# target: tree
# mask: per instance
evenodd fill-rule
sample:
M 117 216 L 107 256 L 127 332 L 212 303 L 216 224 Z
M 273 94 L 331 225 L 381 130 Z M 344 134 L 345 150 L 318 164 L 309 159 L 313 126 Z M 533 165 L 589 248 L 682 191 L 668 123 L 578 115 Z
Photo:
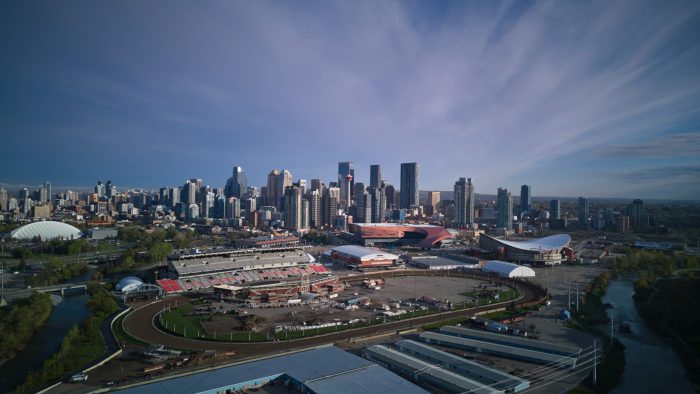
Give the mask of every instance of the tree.
M 173 248 L 169 243 L 163 242 L 158 242 L 151 246 L 148 251 L 148 254 L 152 262 L 164 261 L 166 257 L 172 252 Z

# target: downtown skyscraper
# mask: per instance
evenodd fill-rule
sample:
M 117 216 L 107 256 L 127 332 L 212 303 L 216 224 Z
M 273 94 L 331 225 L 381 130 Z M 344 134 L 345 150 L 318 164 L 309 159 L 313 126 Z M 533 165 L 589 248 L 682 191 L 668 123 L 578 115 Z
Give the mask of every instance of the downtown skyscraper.
M 400 209 L 409 209 L 419 204 L 419 170 L 418 163 L 413 162 L 413 163 L 401 163 L 400 186 Z
M 587 228 L 589 223 L 590 206 L 589 199 L 585 197 L 579 197 L 578 199 L 577 214 L 578 218 L 579 226 Z
M 454 227 L 463 228 L 474 223 L 474 187 L 470 178 L 461 178 L 454 184 Z
M 247 178 L 245 172 L 242 167 L 236 165 L 233 169 L 232 175 L 227 181 L 224 192 L 226 197 L 235 197 L 240 199 L 246 192 L 247 188 Z
M 530 212 L 532 207 L 531 196 L 531 185 L 522 185 L 520 195 L 520 212 Z
M 376 164 L 370 166 L 370 188 L 379 188 L 381 185 L 382 178 L 380 165 Z
M 498 188 L 497 197 L 497 227 L 502 228 L 509 230 L 513 228 L 512 221 L 513 223 L 513 204 L 510 192 L 506 189 L 502 188 Z

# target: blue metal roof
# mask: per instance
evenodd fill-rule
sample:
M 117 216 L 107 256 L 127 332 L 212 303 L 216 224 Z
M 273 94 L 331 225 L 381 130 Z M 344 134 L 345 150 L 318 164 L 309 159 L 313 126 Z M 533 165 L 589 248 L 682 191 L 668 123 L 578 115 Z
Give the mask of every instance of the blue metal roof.
M 381 393 L 385 394 L 398 393 L 426 393 L 422 389 L 369 361 L 334 347 L 329 346 L 231 366 L 133 387 L 118 391 L 122 393 L 186 393 L 215 392 L 237 383 L 255 381 L 262 378 L 286 374 L 295 380 L 303 383 L 308 382 L 318 388 L 317 393 L 335 393 L 340 389 L 335 382 L 341 382 L 345 385 L 353 383 L 354 390 L 349 392 Z M 364 382 L 374 382 L 369 385 Z

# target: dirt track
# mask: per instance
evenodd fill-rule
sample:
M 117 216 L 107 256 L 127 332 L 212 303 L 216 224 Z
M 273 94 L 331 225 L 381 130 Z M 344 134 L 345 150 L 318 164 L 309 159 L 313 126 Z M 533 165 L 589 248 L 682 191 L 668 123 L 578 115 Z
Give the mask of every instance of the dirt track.
M 389 323 L 381 325 L 342 331 L 335 333 L 290 341 L 257 343 L 232 343 L 187 339 L 168 334 L 156 328 L 153 321 L 155 316 L 168 304 L 177 299 L 180 303 L 186 303 L 190 301 L 187 297 L 172 297 L 141 307 L 130 314 L 124 319 L 123 326 L 125 330 L 134 337 L 152 344 L 160 344 L 170 347 L 184 349 L 201 350 L 236 351 L 238 357 L 243 358 L 267 354 L 284 352 L 322 344 L 333 343 L 355 337 L 360 337 L 406 329 L 411 327 L 458 317 L 493 308 L 508 305 L 512 301 L 475 308 L 438 314 Z M 448 276 L 443 272 L 418 271 L 400 272 L 385 272 L 340 278 L 344 281 L 360 281 L 368 277 L 414 276 Z M 524 282 L 516 282 L 520 295 L 516 303 L 521 304 L 539 300 L 545 295 L 543 290 L 531 284 Z M 513 282 L 471 273 L 467 274 L 450 272 L 449 276 L 481 279 L 494 281 L 512 285 Z

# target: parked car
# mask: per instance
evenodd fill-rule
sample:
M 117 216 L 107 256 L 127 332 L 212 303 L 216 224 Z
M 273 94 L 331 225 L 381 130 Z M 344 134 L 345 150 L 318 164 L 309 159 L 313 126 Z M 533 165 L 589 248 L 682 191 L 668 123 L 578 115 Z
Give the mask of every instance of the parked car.
M 84 373 L 79 373 L 72 375 L 70 379 L 71 382 L 84 382 L 88 380 L 88 375 Z

